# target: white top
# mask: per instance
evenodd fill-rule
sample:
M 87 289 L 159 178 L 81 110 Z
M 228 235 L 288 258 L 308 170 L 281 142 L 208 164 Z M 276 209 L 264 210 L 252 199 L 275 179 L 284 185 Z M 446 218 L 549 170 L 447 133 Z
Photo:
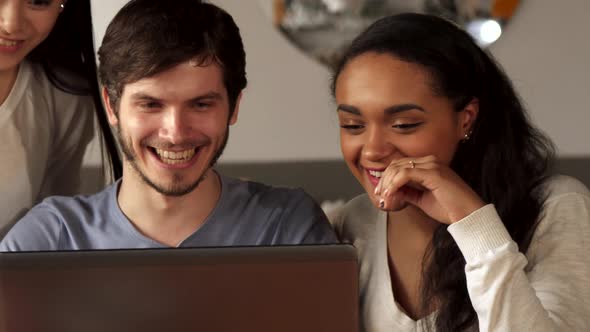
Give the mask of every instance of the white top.
M 465 269 L 468 291 L 479 321 L 479 331 L 590 331 L 590 191 L 577 180 L 564 176 L 557 176 L 548 183 L 549 197 L 545 203 L 542 217 L 535 232 L 526 256 L 519 252 L 516 244 L 508 234 L 493 205 L 487 205 L 447 228 L 466 259 Z M 361 318 L 365 331 L 423 331 L 423 320 L 415 321 L 408 317 L 394 300 L 387 260 L 386 213 L 374 208 L 366 195 L 361 195 L 348 203 L 333 221 L 337 231 L 343 241 L 353 243 L 359 253 L 360 273 Z M 433 319 L 437 313 L 433 314 L 425 319 Z
M 25 61 L 20 64 L 17 78 L 8 97 L 0 107 L 0 154 L 2 158 L 0 165 L 0 239 L 4 236 L 10 226 L 30 208 L 47 196 L 56 194 L 69 195 L 80 193 L 83 184 L 81 180 L 81 169 L 87 145 L 94 138 L 94 105 L 91 96 L 76 96 L 57 89 L 47 78 L 42 68 Z M 83 187 L 88 191 L 97 191 L 104 186 L 104 174 L 100 170 L 92 179 L 88 179 L 92 184 L 101 186 L 95 188 Z M 103 178 L 97 182 L 96 176 Z

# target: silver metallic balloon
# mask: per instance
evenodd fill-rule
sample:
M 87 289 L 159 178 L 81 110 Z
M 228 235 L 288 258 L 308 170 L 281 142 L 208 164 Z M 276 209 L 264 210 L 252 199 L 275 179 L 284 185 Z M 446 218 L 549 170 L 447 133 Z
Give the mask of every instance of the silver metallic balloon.
M 343 49 L 351 42 L 354 37 L 379 18 L 397 13 L 410 12 L 428 13 L 444 17 L 455 22 L 469 32 L 480 46 L 485 47 L 489 45 L 499 38 L 502 33 L 502 29 L 510 18 L 518 5 L 519 0 L 266 0 L 265 4 L 272 14 L 274 25 L 282 31 L 286 37 L 303 50 L 326 65 L 332 66 L 337 60 Z

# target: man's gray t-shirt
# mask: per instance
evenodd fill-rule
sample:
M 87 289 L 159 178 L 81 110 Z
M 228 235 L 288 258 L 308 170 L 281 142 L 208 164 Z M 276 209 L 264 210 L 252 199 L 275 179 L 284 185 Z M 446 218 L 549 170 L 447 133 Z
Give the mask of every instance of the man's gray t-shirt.
M 222 187 L 220 198 L 216 206 L 200 228 L 180 243 L 179 247 L 277 245 L 338 243 L 335 234 L 320 207 L 301 189 L 278 188 L 256 183 L 220 176 Z M 10 231 L 0 244 L 0 251 L 78 250 L 133 248 L 157 248 L 166 246 L 141 234 L 126 217 L 120 209 L 117 200 L 119 181 L 99 193 L 89 196 L 63 197 L 56 196 L 48 198 L 28 212 Z

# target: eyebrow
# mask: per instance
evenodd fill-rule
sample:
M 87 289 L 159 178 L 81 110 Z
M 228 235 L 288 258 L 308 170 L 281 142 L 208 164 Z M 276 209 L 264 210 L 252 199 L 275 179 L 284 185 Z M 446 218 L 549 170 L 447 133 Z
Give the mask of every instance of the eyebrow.
M 422 112 L 426 112 L 425 109 L 415 104 L 408 103 L 406 104 L 401 104 L 388 107 L 383 110 L 386 115 L 391 115 L 406 111 L 417 110 Z M 341 111 L 352 114 L 357 115 L 361 115 L 360 111 L 357 107 L 345 104 L 339 104 L 336 111 Z
M 212 91 L 202 95 L 192 98 L 186 102 L 189 104 L 197 102 L 204 100 L 224 100 L 221 94 L 217 92 Z M 163 102 L 163 99 L 155 97 L 145 93 L 141 92 L 136 92 L 129 97 L 133 100 L 140 101 Z
M 130 97 L 130 99 L 135 100 L 143 100 L 153 101 L 157 101 L 161 100 L 157 98 L 141 92 L 136 92 L 138 93 L 133 93 Z

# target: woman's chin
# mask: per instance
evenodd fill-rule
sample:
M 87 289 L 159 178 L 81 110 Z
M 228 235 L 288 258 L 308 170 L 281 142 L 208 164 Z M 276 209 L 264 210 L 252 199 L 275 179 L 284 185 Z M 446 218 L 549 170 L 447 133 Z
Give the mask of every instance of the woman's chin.
M 389 210 L 388 208 L 388 211 L 395 212 L 400 211 L 406 208 L 409 204 L 404 201 L 396 203 L 395 202 Z
M 376 208 L 389 212 L 395 212 L 400 211 L 406 208 L 406 207 L 410 204 L 404 201 L 398 201 L 394 199 L 392 204 L 388 204 L 387 208 L 385 209 L 380 208 L 379 202 L 379 198 L 378 198 L 373 201 L 373 203 Z

